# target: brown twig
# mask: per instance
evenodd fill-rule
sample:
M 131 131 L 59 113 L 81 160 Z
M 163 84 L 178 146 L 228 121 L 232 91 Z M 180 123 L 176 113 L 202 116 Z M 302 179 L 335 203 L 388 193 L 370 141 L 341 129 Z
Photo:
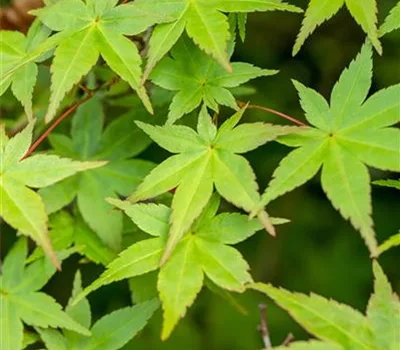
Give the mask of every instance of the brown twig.
M 295 338 L 293 334 L 291 333 L 289 333 L 282 344 L 282 346 L 288 346 Z
M 58 124 L 59 124 L 67 117 L 72 113 L 81 105 L 90 99 L 95 95 L 93 94 L 89 94 L 84 98 L 76 103 L 65 111 L 62 115 L 60 115 L 50 127 L 40 136 L 38 140 L 34 142 L 25 154 L 20 160 L 20 162 L 32 154 L 36 149 Z
M 259 307 L 261 315 L 261 321 L 259 326 L 259 330 L 261 334 L 265 349 L 270 349 L 272 348 L 272 344 L 270 338 L 267 321 L 266 309 L 266 305 L 264 304 L 259 304 Z
M 265 107 L 257 105 L 251 104 L 250 103 L 247 107 L 247 108 L 256 109 L 271 113 L 281 117 L 294 123 L 301 126 L 307 126 L 306 124 L 290 116 L 283 113 L 270 108 Z M 247 104 L 241 101 L 237 101 L 239 107 L 243 107 Z

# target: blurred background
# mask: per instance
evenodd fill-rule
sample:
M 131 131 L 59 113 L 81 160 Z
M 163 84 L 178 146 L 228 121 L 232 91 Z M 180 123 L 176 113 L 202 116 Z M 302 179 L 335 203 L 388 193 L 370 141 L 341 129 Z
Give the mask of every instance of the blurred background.
M 314 292 L 350 305 L 364 312 L 372 287 L 371 263 L 367 249 L 359 234 L 342 218 L 325 197 L 317 175 L 312 181 L 271 203 L 268 209 L 271 215 L 290 219 L 291 223 L 278 227 L 278 234 L 274 239 L 261 231 L 238 247 L 250 264 L 255 281 L 270 282 L 288 289 L 307 293 Z M 344 7 L 337 15 L 317 29 L 305 43 L 298 55 L 292 58 L 291 51 L 302 20 L 301 14 L 275 12 L 249 15 L 245 44 L 238 39 L 233 61 L 248 62 L 263 68 L 281 70 L 276 76 L 261 78 L 250 83 L 256 92 L 239 98 L 255 104 L 275 109 L 299 119 L 305 120 L 295 91 L 290 79 L 296 79 L 320 92 L 327 98 L 340 73 L 358 53 L 366 37 Z M 237 306 L 204 288 L 194 305 L 167 342 L 160 342 L 161 311 L 154 317 L 147 328 L 128 344 L 123 349 L 165 349 L 254 350 L 262 347 L 262 340 L 257 329 L 260 319 L 258 303 L 266 303 L 268 321 L 272 342 L 278 346 L 290 332 L 298 339 L 307 339 L 308 335 L 283 311 L 279 309 L 262 295 L 252 292 L 234 296 Z M 400 224 L 400 203 L 398 190 L 372 185 L 373 215 L 379 243 L 398 231 Z M 382 37 L 384 53 L 381 57 L 374 52 L 374 78 L 371 93 L 400 81 L 400 30 Z M 269 143 L 246 155 L 254 168 L 262 191 L 266 187 L 273 171 L 290 149 L 277 143 Z M 95 319 L 109 311 L 130 304 L 131 297 L 127 281 L 101 288 L 89 297 Z M 38 1 L 3 1 L 0 16 L 1 28 L 26 31 L 31 20 L 25 14 L 28 7 L 37 6 Z M 73 276 L 78 265 L 79 257 L 72 257 L 64 263 L 63 271 L 54 277 L 45 290 L 64 304 L 68 300 Z M 400 292 L 400 249 L 394 249 L 382 255 L 380 262 L 397 292 Z M 2 119 L 13 129 L 22 121 L 23 110 L 9 92 L 2 99 L 0 109 Z M 43 66 L 35 93 L 35 110 L 38 115 L 44 112 L 48 98 L 49 81 L 48 68 Z M 250 110 L 245 114 L 244 121 L 264 121 L 287 124 L 285 120 L 262 111 Z M 1 252 L 3 257 L 15 239 L 15 232 L 1 222 Z M 91 264 L 80 265 L 86 285 L 94 280 L 104 268 Z M 158 162 L 169 155 L 153 144 L 140 157 Z M 379 5 L 379 24 L 383 20 L 397 0 L 380 0 Z M 397 176 L 370 168 L 372 180 Z M 111 119 L 127 108 L 108 106 L 108 115 Z M 291 0 L 293 4 L 306 8 L 308 0 Z M 67 120 L 56 132 L 68 131 L 69 125 Z M 236 210 L 225 202 L 221 210 Z M 229 116 L 231 111 L 223 110 L 222 115 Z

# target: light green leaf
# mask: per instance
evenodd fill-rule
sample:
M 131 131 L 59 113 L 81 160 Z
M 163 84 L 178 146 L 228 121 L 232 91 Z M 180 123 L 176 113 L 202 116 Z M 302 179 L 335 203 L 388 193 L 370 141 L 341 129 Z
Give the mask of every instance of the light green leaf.
M 185 13 L 183 12 L 179 19 L 171 23 L 160 24 L 156 26 L 150 39 L 149 43 L 148 58 L 147 62 L 146 67 L 143 74 L 142 83 L 148 78 L 151 72 L 156 65 L 162 58 L 173 46 L 177 42 L 179 38 L 182 34 L 185 28 L 186 22 L 184 15 Z
M 43 327 L 61 327 L 75 331 L 84 335 L 90 335 L 89 331 L 76 322 L 74 321 L 61 310 L 61 306 L 57 304 L 53 298 L 41 292 L 30 292 L 32 293 L 23 294 L 9 295 L 8 298 L 16 309 L 16 311 L 24 322 L 29 325 Z M 42 305 L 46 305 L 45 309 Z
M 72 28 L 82 28 L 94 19 L 84 2 L 80 0 L 64 0 L 57 2 L 53 5 L 37 9 L 30 12 L 38 17 L 46 26 L 55 31 L 60 31 Z
M 48 350 L 68 350 L 68 345 L 66 340 L 60 332 L 56 330 L 52 329 L 47 329 L 36 327 L 36 331 L 40 334 L 40 337 Z
M 48 123 L 54 116 L 58 107 L 66 93 L 89 71 L 96 62 L 99 56 L 99 53 L 96 41 L 96 27 L 92 25 L 85 29 L 81 30 L 70 36 L 59 45 L 55 51 L 55 56 L 51 68 L 52 76 L 51 95 L 48 110 L 45 119 Z
M 238 126 L 230 132 L 219 137 L 215 145 L 218 149 L 224 149 L 236 153 L 245 153 L 255 149 L 264 144 L 275 139 L 279 136 L 284 135 L 296 130 L 296 128 L 288 127 L 257 122 L 255 123 L 243 124 Z
M 367 317 L 370 323 L 375 336 L 375 344 L 378 349 L 383 349 L 394 350 L 400 342 L 400 335 L 399 331 L 400 319 L 400 302 L 397 295 L 394 294 L 390 284 L 382 269 L 378 263 L 374 260 L 373 265 L 373 269 L 375 278 L 374 287 L 374 292 L 369 301 L 367 311 Z
M 11 177 L 15 180 L 20 182 L 30 187 L 39 188 L 46 187 L 77 173 L 78 172 L 103 166 L 106 162 L 79 162 L 53 155 L 35 155 L 24 160 L 7 169 L 4 174 L 5 177 Z
M 321 182 L 323 188 L 334 207 L 338 209 L 345 218 L 349 218 L 354 227 L 360 231 L 373 256 L 377 256 L 377 244 L 371 216 L 372 210 L 370 196 L 370 178 L 367 168 L 362 163 L 334 141 L 329 145 L 329 149 L 326 154 L 326 158 L 322 169 Z
M 101 55 L 113 71 L 115 71 L 123 80 L 127 81 L 132 88 L 136 91 L 149 113 L 153 114 L 153 109 L 145 88 L 140 85 L 142 71 L 141 70 L 141 58 L 135 45 L 128 39 L 121 34 L 106 27 L 99 25 L 96 32 L 96 37 Z
M 394 235 L 389 238 L 383 243 L 380 245 L 379 245 L 378 249 L 379 255 L 388 250 L 394 247 L 399 246 L 400 246 L 400 231 L 399 233 Z
M 398 2 L 395 6 L 390 12 L 388 16 L 386 17 L 384 22 L 379 29 L 379 35 L 382 36 L 390 32 L 399 28 L 400 28 L 400 2 Z
M 213 181 L 211 171 L 210 153 L 207 153 L 194 164 L 192 168 L 186 173 L 174 195 L 171 208 L 172 210 L 171 219 L 172 223 L 166 247 L 161 260 L 162 265 L 169 257 L 177 244 L 196 219 L 200 214 L 210 199 L 213 191 Z
M 331 112 L 334 117 L 333 124 L 333 129 L 337 129 L 343 125 L 344 120 L 348 119 L 361 105 L 364 101 L 367 95 L 371 85 L 372 73 L 372 51 L 369 44 L 365 44 L 355 60 L 351 62 L 349 67 L 343 71 L 338 81 L 333 88 L 331 96 Z
M 171 123 L 180 118 L 185 114 L 189 113 L 203 101 L 206 105 L 215 110 L 218 110 L 218 104 L 229 106 L 230 108 L 237 109 L 237 104 L 232 94 L 227 88 L 235 87 L 257 77 L 268 76 L 277 72 L 256 67 L 246 63 L 232 63 L 232 73 L 227 73 L 225 69 L 218 65 L 213 59 L 197 48 L 191 40 L 184 36 L 173 48 L 171 53 L 172 57 L 166 57 L 157 65 L 150 76 L 150 78 L 155 84 L 172 91 L 178 91 L 173 100 L 170 106 L 170 112 L 168 118 Z M 224 17 L 224 15 L 218 13 L 218 15 Z
M 194 130 L 186 126 L 178 125 L 155 126 L 137 121 L 136 123 L 146 134 L 150 136 L 152 140 L 165 149 L 172 153 L 192 152 L 205 150 L 207 145 L 198 135 Z
M 272 179 L 262 197 L 262 203 L 266 204 L 286 193 L 300 186 L 313 177 L 321 167 L 327 146 L 327 142 L 316 141 L 293 151 L 285 158 L 281 162 L 278 168 L 274 171 Z
M 250 165 L 246 159 L 242 157 L 229 152 L 225 150 L 219 150 L 213 153 L 213 177 L 217 191 L 227 200 L 236 206 L 242 208 L 247 211 L 251 211 L 254 206 L 259 201 L 258 186 L 256 182 L 255 175 Z
M 332 122 L 330 112 L 330 108 L 327 102 L 324 97 L 314 90 L 306 87 L 298 81 L 292 81 L 298 92 L 300 99 L 301 106 L 304 111 L 306 115 L 307 120 L 315 127 L 325 131 L 329 131 Z
M 105 316 L 95 323 L 91 330 L 92 331 L 92 335 L 88 341 L 83 345 L 82 349 L 87 350 L 116 350 L 122 347 L 142 329 L 159 306 L 159 303 L 156 299 L 151 301 L 145 302 L 132 307 L 128 307 L 117 310 Z
M 28 120 L 32 120 L 33 116 L 32 107 L 32 100 L 33 90 L 36 82 L 38 71 L 37 64 L 31 63 L 26 65 L 17 71 L 13 76 L 13 80 L 11 89 L 16 98 L 19 100 L 24 107 Z
M 224 213 L 219 215 L 218 215 L 198 228 L 197 236 L 210 240 L 226 244 L 236 244 L 248 238 L 258 231 L 264 228 L 258 220 L 250 220 L 247 216 L 236 213 Z
M 217 129 L 215 125 L 212 121 L 211 117 L 208 113 L 207 109 L 205 105 L 203 105 L 199 114 L 197 128 L 198 135 L 207 143 L 211 143 L 215 138 L 217 133 Z
M 390 187 L 395 188 L 400 190 L 400 180 L 395 180 L 390 179 L 386 180 L 381 180 L 373 181 L 373 184 L 386 187 Z
M 268 11 L 278 10 L 296 12 L 302 12 L 301 9 L 293 5 L 288 4 L 280 0 L 210 0 L 220 10 L 224 12 L 238 12 L 240 13 L 245 12 Z
M 332 342 L 345 348 L 351 350 L 371 350 L 375 349 L 373 342 L 371 330 L 365 317 L 357 311 L 346 305 L 340 304 L 332 300 L 329 300 L 315 294 L 307 295 L 299 293 L 292 293 L 281 288 L 276 288 L 269 284 L 253 283 L 247 287 L 264 293 L 273 300 L 281 307 L 289 312 L 291 316 L 309 332 L 322 340 Z
M 158 268 L 161 256 L 165 243 L 163 238 L 153 238 L 136 243 L 125 250 L 107 266 L 107 270 L 93 283 L 75 298 L 73 305 L 93 291 L 105 285 L 124 279 L 144 274 Z
M 21 283 L 23 276 L 25 263 L 25 259 L 27 255 L 28 250 L 27 241 L 25 237 L 21 237 L 12 247 L 4 259 L 2 263 L 1 289 L 8 290 L 12 289 Z
M 385 170 L 400 172 L 400 130 L 395 128 L 384 128 L 386 129 L 372 130 L 366 130 L 350 133 L 346 133 L 343 138 L 339 139 L 342 144 L 347 148 L 352 150 L 358 154 L 358 156 L 362 161 L 370 166 Z
M 6 222 L 23 234 L 30 236 L 42 247 L 48 256 L 52 259 L 53 263 L 60 266 L 53 250 L 48 236 L 47 227 L 47 217 L 44 206 L 40 196 L 32 190 L 27 188 L 22 184 L 9 177 L 0 179 L 0 196 L 2 199 L 2 204 L 0 207 L 0 214 Z
M 307 38 L 317 27 L 337 13 L 344 3 L 344 0 L 310 0 L 308 7 L 305 14 L 300 32 L 297 37 L 295 45 L 294 45 L 292 53 L 294 57 L 299 51 L 301 47 Z
M 184 153 L 173 156 L 169 158 L 160 164 L 154 169 L 150 173 L 138 187 L 134 193 L 129 198 L 130 201 L 135 202 L 146 199 L 151 198 L 170 190 L 178 185 L 184 175 L 203 154 L 205 152 L 194 152 L 192 153 Z
M 189 236 L 178 244 L 173 254 L 166 264 L 162 266 L 159 275 L 158 284 L 158 288 L 164 312 L 164 319 L 161 339 L 167 339 L 180 319 L 185 315 L 187 309 L 194 301 L 197 295 L 201 290 L 203 282 L 203 273 L 196 256 L 194 248 L 195 248 L 193 237 Z
M 1 311 L 0 318 L 0 344 L 2 350 L 13 350 L 22 348 L 23 340 L 23 325 L 18 315 L 14 306 L 9 299 L 0 294 L 0 307 Z
M 349 11 L 358 24 L 361 26 L 365 33 L 367 33 L 368 37 L 379 54 L 382 54 L 382 47 L 378 37 L 377 20 L 377 12 L 378 12 L 376 0 L 346 0 L 346 5 Z
M 241 292 L 244 291 L 244 284 L 253 281 L 249 273 L 248 274 L 249 266 L 238 251 L 234 248 L 209 241 L 205 239 L 197 238 L 195 243 L 199 261 L 207 276 L 209 278 L 217 285 L 228 290 Z
M 350 132 L 354 130 L 368 129 L 373 129 L 390 126 L 391 125 L 400 122 L 400 113 L 398 112 L 400 107 L 400 100 L 398 97 L 400 93 L 400 84 L 396 84 L 385 89 L 380 90 L 370 97 L 361 107 L 357 113 L 353 113 L 352 117 L 348 118 L 344 121 L 342 131 L 345 132 Z
M 108 199 L 108 202 L 123 210 L 140 229 L 145 232 L 153 236 L 167 236 L 169 229 L 169 221 L 171 210 L 167 206 L 160 204 L 133 204 L 114 199 Z

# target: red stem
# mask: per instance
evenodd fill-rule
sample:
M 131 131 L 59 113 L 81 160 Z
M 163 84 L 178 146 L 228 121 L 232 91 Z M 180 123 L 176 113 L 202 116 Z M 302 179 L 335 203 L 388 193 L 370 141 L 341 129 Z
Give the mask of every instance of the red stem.
M 55 121 L 39 138 L 36 142 L 31 145 L 31 146 L 25 154 L 20 160 L 21 161 L 30 156 L 43 141 L 55 128 L 58 124 L 59 124 L 67 117 L 72 113 L 81 105 L 90 99 L 95 95 L 93 94 L 89 94 L 84 98 L 76 103 L 65 111 L 63 114 L 58 117 Z
M 249 108 L 256 109 L 271 113 L 281 117 L 294 123 L 301 126 L 307 126 L 306 124 L 290 116 L 283 113 L 270 108 L 265 107 L 257 105 L 249 104 L 247 107 Z M 246 104 L 240 101 L 237 101 L 240 107 L 242 107 L 246 105 Z

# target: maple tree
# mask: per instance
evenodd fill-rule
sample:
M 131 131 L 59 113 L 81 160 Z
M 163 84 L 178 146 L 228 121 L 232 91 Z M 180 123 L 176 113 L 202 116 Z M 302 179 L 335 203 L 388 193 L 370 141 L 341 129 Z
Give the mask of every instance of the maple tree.
M 19 350 L 35 343 L 50 350 L 106 350 L 131 349 L 131 340 L 147 325 L 169 342 L 174 331 L 205 288 L 243 312 L 238 296 L 252 289 L 262 292 L 290 314 L 314 339 L 288 342 L 273 349 L 314 350 L 393 350 L 399 346 L 400 304 L 380 264 L 381 255 L 400 246 L 400 233 L 381 238 L 382 222 L 372 220 L 372 190 L 399 189 L 400 157 L 400 83 L 375 91 L 373 53 L 383 54 L 384 37 L 400 28 L 400 1 L 390 10 L 380 25 L 376 0 L 310 0 L 292 51 L 295 56 L 315 29 L 345 6 L 367 36 L 359 51 L 334 84 L 329 102 L 319 92 L 292 79 L 306 123 L 274 109 L 245 102 L 256 89 L 245 84 L 253 80 L 275 79 L 278 70 L 259 68 L 235 54 L 240 39 L 245 43 L 249 13 L 273 11 L 301 13 L 303 9 L 280 0 L 72 0 L 44 0 L 45 6 L 30 12 L 36 17 L 26 35 L 16 31 L 0 30 L 0 94 L 6 103 L 14 96 L 23 109 L 22 116 L 5 115 L 0 124 L 0 225 L 8 239 L 0 277 L 0 349 Z M 259 275 L 251 256 L 243 251 L 244 242 L 268 234 L 279 237 L 271 243 L 275 249 L 284 227 L 298 227 L 290 208 L 281 211 L 286 219 L 269 216 L 275 212 L 274 201 L 310 181 L 321 170 L 320 184 L 328 200 L 363 238 L 371 260 L 374 278 L 374 289 L 365 315 L 349 306 L 315 294 L 292 293 L 269 283 L 256 282 Z M 75 264 L 71 298 L 62 307 L 45 286 L 61 273 L 61 262 Z M 120 286 L 111 306 L 92 311 L 88 298 L 97 293 L 109 299 L 105 285 Z M 269 152 L 274 141 L 284 149 L 296 148 L 281 159 L 268 182 L 264 176 L 275 158 Z M 253 108 L 280 116 L 282 123 L 266 122 L 250 113 Z M 265 321 L 261 328 L 265 349 L 272 349 Z M 162 314 L 161 327 L 150 318 L 160 309 Z M 278 55 L 271 61 L 275 69 L 284 66 Z M 255 153 L 262 154 L 261 166 L 252 160 Z M 302 215 L 308 209 L 302 204 L 295 209 Z M 123 295 L 129 286 L 128 306 Z M 269 183 L 262 194 L 259 183 Z

